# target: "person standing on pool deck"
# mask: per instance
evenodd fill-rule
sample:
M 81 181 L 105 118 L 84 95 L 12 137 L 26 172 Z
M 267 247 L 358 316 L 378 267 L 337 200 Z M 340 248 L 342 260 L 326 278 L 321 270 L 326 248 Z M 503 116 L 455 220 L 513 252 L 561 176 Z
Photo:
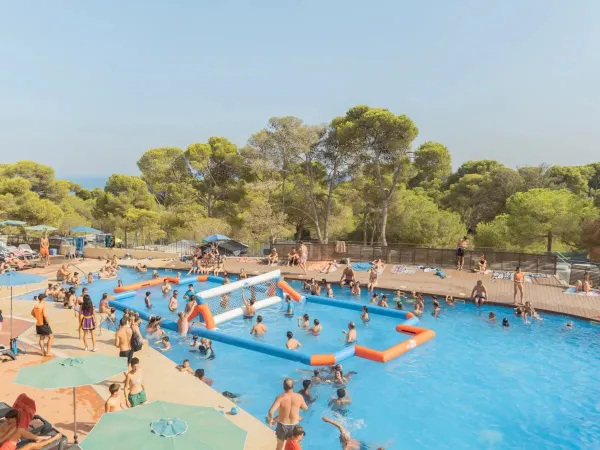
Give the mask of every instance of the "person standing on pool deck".
M 32 309 L 31 314 L 36 320 L 36 333 L 39 338 L 39 345 L 43 356 L 53 356 L 51 350 L 54 337 L 47 317 L 45 304 L 46 296 L 45 294 L 39 294 L 38 301 Z M 47 338 L 47 342 L 45 342 Z
M 40 259 L 43 264 L 44 262 L 47 268 L 49 264 L 49 240 L 46 233 L 45 233 L 43 238 L 40 241 Z
M 286 348 L 292 350 L 296 350 L 301 347 L 301 345 L 299 341 L 293 337 L 293 333 L 289 330 L 286 334 L 287 337 Z
M 301 419 L 300 414 L 300 409 L 307 411 L 308 407 L 302 395 L 294 392 L 294 381 L 287 377 L 283 382 L 283 387 L 284 393 L 276 397 L 268 413 L 267 422 L 272 428 L 277 423 L 275 432 L 277 441 L 276 450 L 282 450 L 287 440 L 293 438 L 293 431 L 295 427 Z M 277 416 L 273 418 L 275 411 L 279 412 Z
M 483 284 L 482 280 L 478 280 L 476 285 L 474 287 L 471 294 L 471 298 L 475 301 L 476 306 L 480 307 L 484 304 L 487 299 L 487 290 Z
M 456 256 L 457 254 L 457 270 L 460 271 L 463 269 L 464 262 L 465 250 L 469 247 L 470 243 L 470 242 L 467 236 L 464 236 L 463 238 L 459 240 L 457 247 Z
M 267 332 L 267 327 L 262 322 L 263 319 L 261 315 L 257 316 L 257 320 L 256 324 L 254 324 L 250 332 L 251 335 L 261 336 Z
M 306 245 L 305 245 L 303 241 L 300 241 L 299 252 L 300 256 L 299 261 L 299 266 L 303 271 L 305 276 L 307 273 L 307 269 L 306 265 L 308 258 L 308 249 Z
M 520 294 L 520 303 L 523 304 L 523 298 L 524 294 L 523 290 L 524 280 L 524 274 L 521 270 L 519 266 L 518 266 L 515 271 L 514 276 L 514 304 L 518 304 L 517 303 L 516 299 L 518 291 Z
M 119 356 L 122 357 L 127 358 L 128 365 L 131 364 L 133 353 L 131 346 L 131 342 L 133 334 L 133 331 L 129 325 L 129 322 L 125 316 L 120 321 L 120 326 L 119 330 L 115 334 L 115 345 L 119 350 Z
M 340 339 L 348 343 L 352 343 L 356 342 L 357 337 L 357 333 L 355 327 L 355 323 L 353 322 L 349 322 L 348 327 L 348 331 L 344 330 L 341 331 L 347 336 L 344 338 Z
M 125 385 L 125 394 L 126 402 L 128 407 L 135 407 L 143 404 L 147 402 L 147 397 L 146 395 L 142 377 L 142 371 L 139 367 L 139 359 L 136 357 L 131 359 L 131 369 L 126 376 Z

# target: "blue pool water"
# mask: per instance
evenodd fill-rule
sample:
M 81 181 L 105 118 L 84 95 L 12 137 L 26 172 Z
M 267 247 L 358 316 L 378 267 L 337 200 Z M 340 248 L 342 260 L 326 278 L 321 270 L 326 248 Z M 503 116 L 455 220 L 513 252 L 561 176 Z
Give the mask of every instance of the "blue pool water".
M 332 416 L 344 423 L 354 437 L 367 443 L 372 449 L 382 446 L 387 449 L 600 449 L 600 400 L 596 399 L 597 375 L 600 371 L 598 336 L 600 327 L 576 319 L 574 330 L 564 330 L 564 324 L 573 319 L 557 315 L 543 315 L 544 320 L 527 325 L 512 315 L 512 309 L 487 305 L 479 309 L 470 303 L 458 303 L 453 309 L 442 303 L 442 315 L 436 319 L 431 316 L 431 304 L 429 300 L 419 326 L 433 329 L 437 334 L 433 340 L 386 364 L 380 364 L 354 357 L 344 362 L 344 371 L 357 371 L 346 388 L 353 402 L 343 415 L 331 411 L 326 404 L 336 387 L 324 383 L 312 389 L 320 397 L 303 416 L 302 424 L 308 433 L 302 445 L 306 449 L 339 449 L 338 433 L 320 419 L 324 415 Z M 194 368 L 204 368 L 208 377 L 215 379 L 214 388 L 242 394 L 238 404 L 262 421 L 275 396 L 281 392 L 281 382 L 286 376 L 297 380 L 297 389 L 312 369 L 293 362 L 215 342 L 216 359 L 204 360 L 190 352 L 186 342 L 173 335 L 172 340 L 180 343 L 165 354 L 178 364 L 187 357 Z M 360 343 L 381 350 L 405 338 L 393 330 L 398 321 L 375 315 L 368 326 L 362 324 L 353 311 L 312 304 L 296 305 L 295 315 L 306 313 L 312 318 L 319 318 L 324 328 L 321 336 L 313 337 L 298 329 L 296 319 L 283 318 L 279 304 L 262 310 L 268 329 L 264 341 L 284 346 L 286 330 L 294 331 L 306 351 L 322 353 L 334 351 L 344 345 L 339 339 L 349 320 L 356 321 Z M 220 325 L 221 331 L 242 336 L 247 334 L 251 325 L 241 318 Z M 96 304 L 103 289 L 111 292 L 116 282 L 112 280 L 91 284 L 90 291 Z M 334 288 L 336 298 L 367 304 L 369 295 L 365 293 L 360 298 L 350 297 L 348 291 Z M 135 272 L 123 270 L 121 276 L 125 284 L 141 280 Z M 498 324 L 490 324 L 486 319 L 490 311 L 497 312 Z M 143 295 L 139 295 L 130 304 L 143 309 Z M 510 329 L 503 329 L 499 323 L 504 316 L 511 321 Z M 159 315 L 166 303 L 159 303 L 157 294 L 153 302 Z M 293 287 L 300 290 L 299 282 L 291 282 Z M 196 283 L 199 290 L 208 283 Z

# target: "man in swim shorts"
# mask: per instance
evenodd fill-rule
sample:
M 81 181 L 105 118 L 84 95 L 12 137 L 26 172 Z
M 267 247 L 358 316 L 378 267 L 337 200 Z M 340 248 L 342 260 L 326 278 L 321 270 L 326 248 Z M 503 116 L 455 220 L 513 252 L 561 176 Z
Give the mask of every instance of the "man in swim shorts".
M 284 392 L 276 398 L 268 412 L 267 423 L 272 427 L 277 424 L 275 432 L 277 441 L 276 450 L 282 450 L 287 440 L 293 438 L 293 433 L 294 427 L 301 421 L 299 410 L 308 410 L 308 407 L 302 395 L 294 392 L 294 381 L 288 377 L 283 383 L 283 388 Z M 278 415 L 274 417 L 276 410 Z
M 485 302 L 487 298 L 487 290 L 483 284 L 482 280 L 478 280 L 472 291 L 471 296 L 475 303 L 478 307 L 482 306 Z
M 302 242 L 304 241 L 300 241 L 299 244 L 300 244 L 299 251 L 300 256 L 299 259 L 299 266 L 303 271 L 305 276 L 307 273 L 307 269 L 306 265 L 308 258 L 308 250 L 307 246 Z
M 464 262 L 465 250 L 469 247 L 470 243 L 470 242 L 467 236 L 464 236 L 463 238 L 459 240 L 457 247 L 456 255 L 457 257 L 457 270 L 460 270 L 459 271 L 463 269 Z
M 262 323 L 263 319 L 261 315 L 257 316 L 257 320 L 256 324 L 254 324 L 250 332 L 251 335 L 254 335 L 259 336 L 265 334 L 267 331 L 267 326 Z
M 131 346 L 131 342 L 133 331 L 130 326 L 127 318 L 123 317 L 120 321 L 120 326 L 119 330 L 115 334 L 115 345 L 119 350 L 119 356 L 122 357 L 127 358 L 128 365 L 130 364 L 132 359 L 133 353 Z
M 355 275 L 353 270 L 349 264 L 344 268 L 340 282 L 340 287 L 346 286 L 350 286 L 355 280 Z
M 40 243 L 40 259 L 42 263 L 46 262 L 45 263 L 46 268 L 49 264 L 49 240 L 46 233 L 44 236 L 41 240 Z

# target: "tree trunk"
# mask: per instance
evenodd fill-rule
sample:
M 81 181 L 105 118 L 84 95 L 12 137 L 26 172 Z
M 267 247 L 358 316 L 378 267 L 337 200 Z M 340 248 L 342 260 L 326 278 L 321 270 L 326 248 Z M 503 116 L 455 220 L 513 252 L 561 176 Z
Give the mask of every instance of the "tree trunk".
M 380 161 L 377 159 L 375 162 L 375 166 L 380 190 L 381 202 L 381 215 L 380 238 L 381 246 L 387 246 L 387 240 L 385 234 L 386 230 L 389 202 L 394 192 L 399 180 L 401 168 L 402 168 L 400 164 L 396 167 L 390 187 L 387 193 L 385 188 L 381 171 Z
M 548 238 L 547 243 L 547 252 L 549 253 L 552 251 L 553 237 L 552 231 L 549 231 L 547 238 Z
M 364 213 L 363 226 L 363 243 L 366 247 L 367 243 L 367 214 L 366 209 Z
M 380 241 L 382 246 L 387 246 L 386 231 L 388 211 L 389 199 L 382 200 L 381 214 L 380 231 Z
M 338 163 L 337 159 L 333 167 L 332 172 L 329 183 L 328 190 L 328 195 L 326 205 L 325 215 L 324 220 L 324 228 L 323 243 L 327 244 L 329 237 L 329 220 L 331 212 L 331 208 L 334 184 L 337 177 Z
M 371 232 L 370 245 L 372 246 L 374 245 L 375 237 L 376 232 L 377 228 L 376 222 L 374 222 L 373 225 Z

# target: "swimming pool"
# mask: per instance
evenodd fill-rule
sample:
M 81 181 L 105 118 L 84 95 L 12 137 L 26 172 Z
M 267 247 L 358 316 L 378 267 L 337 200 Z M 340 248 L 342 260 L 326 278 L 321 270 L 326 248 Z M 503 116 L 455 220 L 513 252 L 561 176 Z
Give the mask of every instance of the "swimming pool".
M 596 377 L 599 372 L 598 343 L 599 328 L 584 321 L 575 321 L 575 329 L 567 331 L 562 327 L 571 318 L 555 315 L 544 315 L 544 321 L 526 325 L 512 316 L 512 309 L 487 305 L 479 309 L 470 303 L 458 303 L 453 309 L 442 303 L 442 315 L 436 319 L 431 316 L 431 304 L 429 299 L 420 326 L 433 329 L 438 335 L 432 340 L 385 365 L 354 357 L 344 362 L 344 371 L 356 371 L 347 387 L 352 403 L 345 414 L 333 413 L 325 404 L 336 388 L 328 384 L 314 386 L 313 393 L 321 396 L 304 415 L 302 423 L 308 434 L 302 444 L 305 449 L 334 449 L 339 447 L 336 431 L 320 419 L 325 414 L 343 421 L 354 437 L 369 444 L 372 448 L 449 449 L 515 448 L 519 449 L 560 448 L 600 448 L 600 403 L 596 398 Z M 178 364 L 187 357 L 194 368 L 204 368 L 208 377 L 215 380 L 214 389 L 242 394 L 238 404 L 263 421 L 275 396 L 281 392 L 281 381 L 288 376 L 296 380 L 298 390 L 302 380 L 309 377 L 312 368 L 274 357 L 215 342 L 215 360 L 203 360 L 190 351 L 185 341 L 165 354 Z M 380 349 L 403 338 L 389 327 L 398 322 L 385 317 L 373 316 L 368 326 L 362 325 L 354 312 L 310 303 L 296 306 L 295 316 L 305 312 L 313 318 L 319 318 L 324 328 L 320 337 L 310 336 L 298 329 L 296 319 L 282 317 L 279 304 L 261 311 L 269 330 L 264 339 L 276 345 L 284 345 L 286 331 L 293 330 L 306 351 L 333 351 L 344 345 L 339 339 L 349 320 L 357 322 L 359 341 Z M 248 333 L 250 325 L 241 318 L 220 325 L 221 331 L 242 336 Z M 96 304 L 103 289 L 110 292 L 116 283 L 112 281 L 93 283 L 89 289 Z M 369 295 L 365 293 L 359 299 L 349 296 L 347 290 L 334 289 L 336 298 L 367 304 Z M 120 275 L 125 284 L 147 278 L 124 269 Z M 490 324 L 486 319 L 490 311 L 497 312 L 498 324 Z M 508 330 L 500 327 L 501 317 L 508 317 L 512 324 Z M 299 292 L 301 283 L 289 282 Z M 162 304 L 155 299 L 153 303 L 160 309 Z M 208 283 L 197 283 L 199 289 Z

